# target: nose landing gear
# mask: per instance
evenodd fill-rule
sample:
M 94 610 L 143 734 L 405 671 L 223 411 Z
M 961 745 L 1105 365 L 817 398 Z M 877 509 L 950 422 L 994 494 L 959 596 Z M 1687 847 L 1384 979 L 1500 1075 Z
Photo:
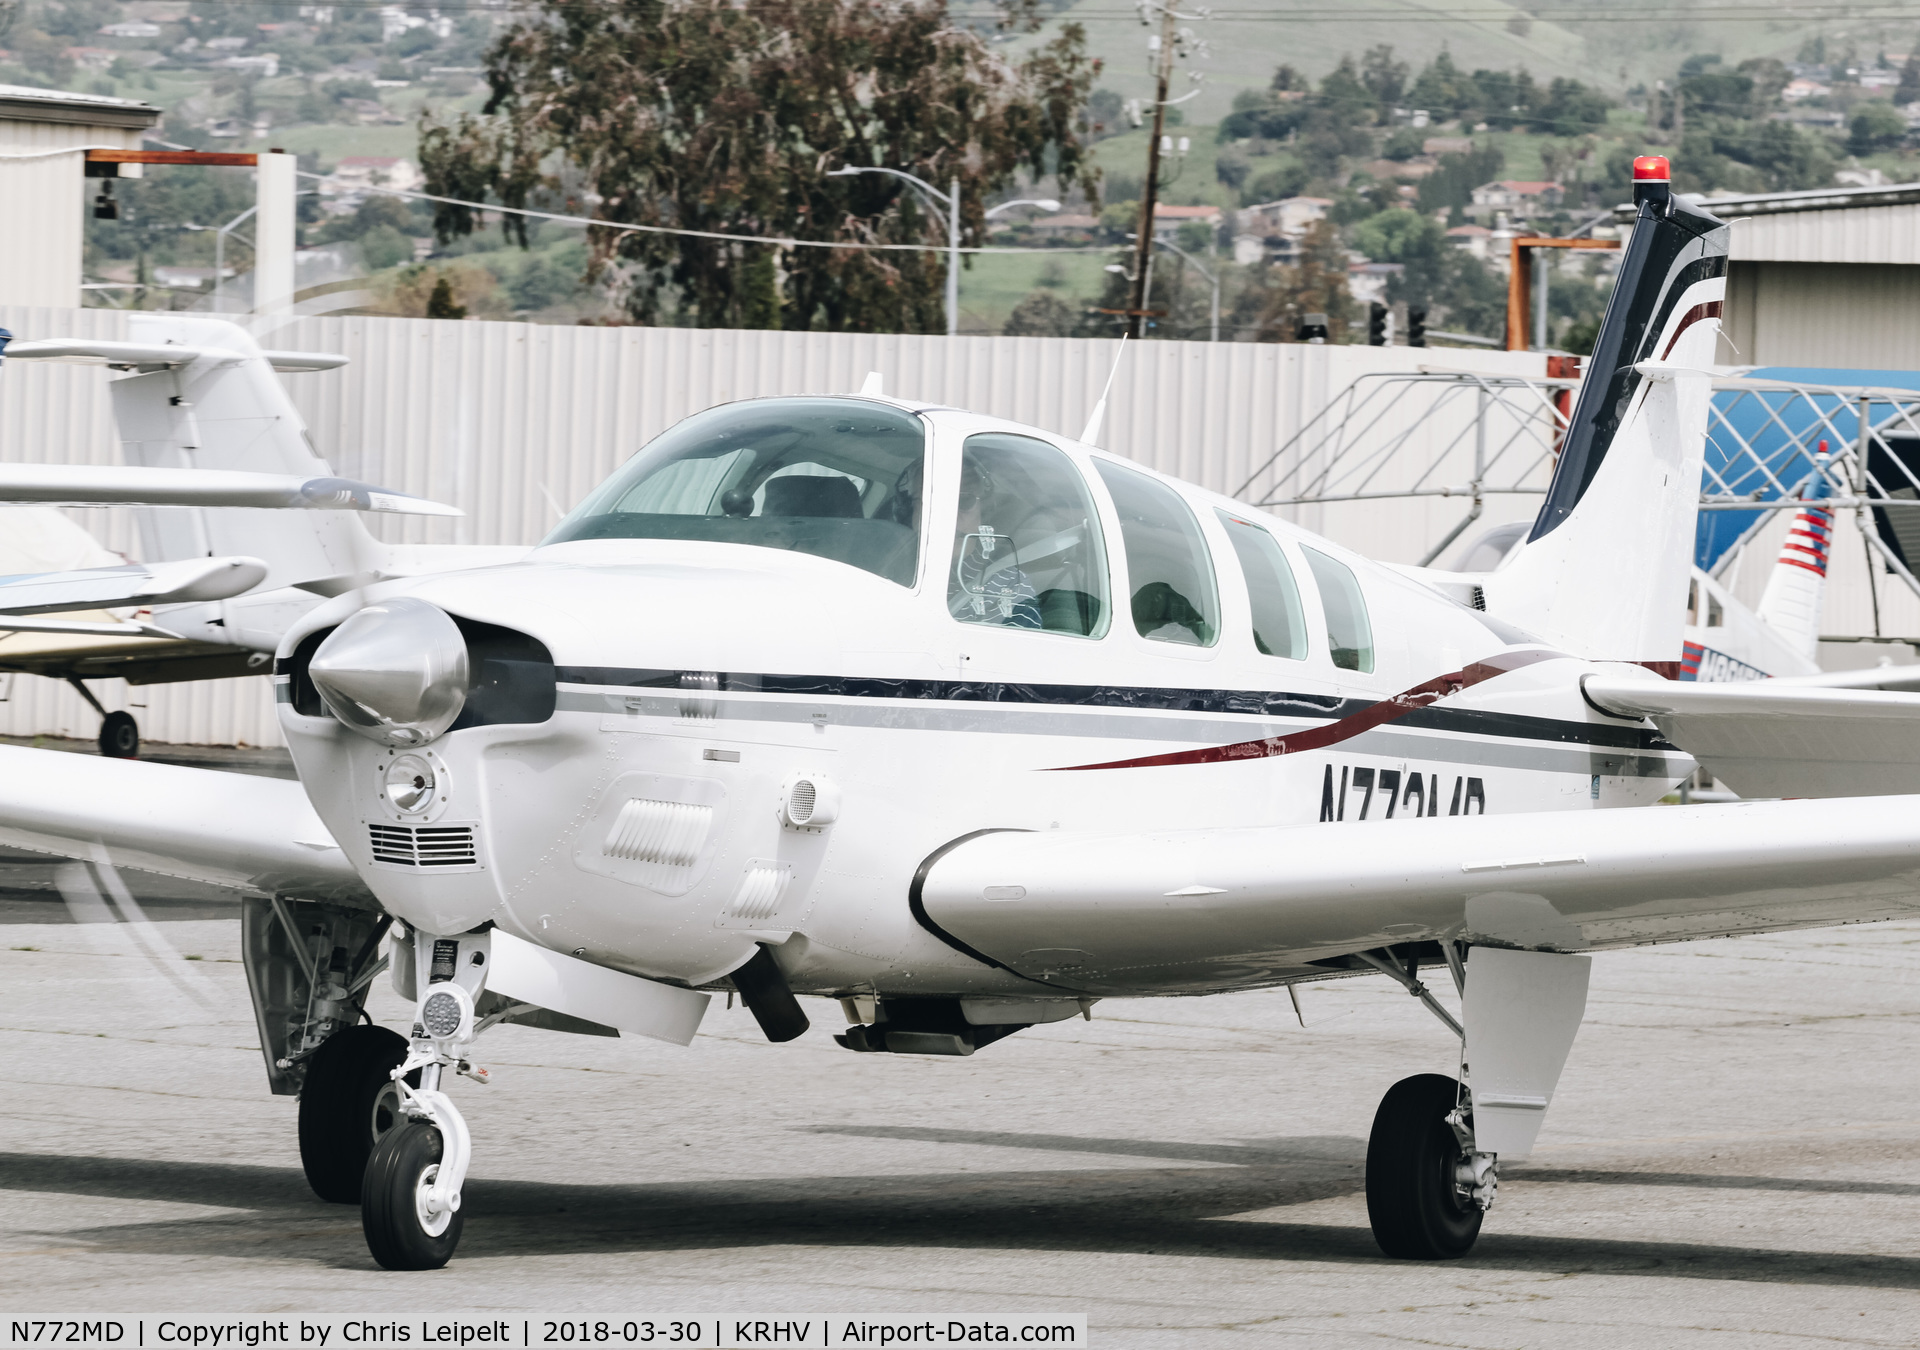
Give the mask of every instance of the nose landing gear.
M 470 1140 L 464 1120 L 449 1099 L 435 1089 L 408 1091 L 405 1108 L 420 1112 L 383 1136 L 372 1153 L 362 1184 L 363 1229 L 370 1252 L 378 1264 L 388 1270 L 428 1270 L 443 1267 L 455 1252 L 462 1231 L 461 1190 L 470 1158 Z
M 471 1139 L 464 1117 L 442 1089 L 443 1072 L 451 1068 L 486 1083 L 486 1071 L 471 1068 L 464 1055 L 477 1033 L 505 1014 L 476 1018 L 475 1002 L 482 992 L 492 943 L 488 932 L 446 938 L 413 933 L 406 944 L 415 959 L 416 987 L 421 991 L 407 1055 L 388 1072 L 400 1120 L 374 1144 L 359 1186 L 364 1235 L 375 1262 L 389 1270 L 439 1269 L 450 1260 L 460 1239 L 462 1191 L 471 1158 Z

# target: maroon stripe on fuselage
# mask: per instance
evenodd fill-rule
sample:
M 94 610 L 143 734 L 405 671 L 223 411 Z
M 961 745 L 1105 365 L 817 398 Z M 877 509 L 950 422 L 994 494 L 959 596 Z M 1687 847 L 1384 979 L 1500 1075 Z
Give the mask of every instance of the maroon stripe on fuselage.
M 1395 720 L 1487 680 L 1542 661 L 1567 658 L 1567 654 L 1553 651 L 1525 651 L 1498 655 L 1432 679 L 1338 721 L 1282 736 L 1112 762 L 1058 767 L 1052 772 L 1207 764 L 1263 758 L 1326 748 Z

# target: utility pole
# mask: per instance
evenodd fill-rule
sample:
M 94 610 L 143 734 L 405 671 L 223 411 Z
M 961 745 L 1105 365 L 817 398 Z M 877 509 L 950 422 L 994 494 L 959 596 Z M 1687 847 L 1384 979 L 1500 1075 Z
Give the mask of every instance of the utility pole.
M 1141 214 L 1137 230 L 1136 254 L 1126 328 L 1127 337 L 1140 338 L 1152 256 L 1161 148 L 1175 50 L 1177 13 L 1170 0 L 1157 0 L 1161 18 L 1160 30 L 1154 44 L 1156 90 L 1146 172 L 1142 190 Z

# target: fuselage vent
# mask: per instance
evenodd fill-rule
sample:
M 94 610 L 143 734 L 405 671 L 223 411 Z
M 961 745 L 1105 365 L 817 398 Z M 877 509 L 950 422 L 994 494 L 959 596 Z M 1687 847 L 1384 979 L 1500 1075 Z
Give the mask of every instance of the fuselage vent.
M 620 811 L 603 844 L 603 853 L 609 857 L 679 868 L 690 867 L 697 861 L 713 822 L 713 806 L 635 798 L 628 801 Z
M 777 912 L 792 874 L 789 867 L 756 859 L 747 869 L 729 911 L 732 918 L 743 920 L 759 920 L 769 918 Z
M 470 826 L 406 826 L 371 824 L 369 830 L 373 862 L 409 867 L 439 867 L 472 866 L 478 863 L 474 828 Z

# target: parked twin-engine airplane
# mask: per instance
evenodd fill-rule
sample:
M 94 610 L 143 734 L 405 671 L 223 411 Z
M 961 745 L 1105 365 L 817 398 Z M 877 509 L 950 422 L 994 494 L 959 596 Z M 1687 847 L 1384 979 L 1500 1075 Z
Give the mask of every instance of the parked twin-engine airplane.
M 0 843 L 243 887 L 245 961 L 274 1091 L 300 1093 L 301 1159 L 320 1196 L 360 1204 L 371 1253 L 388 1268 L 438 1267 L 457 1245 L 471 1140 L 448 1090 L 478 1034 L 499 1021 L 690 1042 L 712 990 L 736 990 L 775 1042 L 808 1029 L 796 994 L 839 999 L 851 1051 L 961 1055 L 1110 998 L 1207 994 L 1381 971 L 1408 988 L 1465 1042 L 1460 1077 L 1406 1078 L 1378 1106 L 1367 1158 L 1368 1213 L 1383 1251 L 1410 1259 L 1460 1256 L 1475 1244 L 1503 1162 L 1529 1153 L 1582 1017 L 1591 950 L 1920 913 L 1920 829 L 1908 793 L 1920 790 L 1920 696 L 1867 690 L 1888 672 L 1756 685 L 1686 684 L 1659 677 L 1676 660 L 1728 227 L 1670 194 L 1662 160 L 1637 165 L 1639 215 L 1545 507 L 1519 555 L 1484 578 L 1485 613 L 1459 605 L 1415 573 L 1379 566 L 1291 525 L 1045 430 L 880 395 L 749 400 L 692 416 L 645 447 L 520 561 L 409 578 L 360 574 L 293 624 L 279 646 L 275 684 L 300 783 L 0 748 Z M 1747 795 L 1831 798 L 1643 811 L 1699 762 Z M 398 987 L 417 1002 L 410 1039 L 357 1021 L 386 936 Z M 1446 967 L 1461 996 L 1457 1019 L 1421 981 L 1422 967 Z M 275 435 L 299 435 L 283 395 Z

